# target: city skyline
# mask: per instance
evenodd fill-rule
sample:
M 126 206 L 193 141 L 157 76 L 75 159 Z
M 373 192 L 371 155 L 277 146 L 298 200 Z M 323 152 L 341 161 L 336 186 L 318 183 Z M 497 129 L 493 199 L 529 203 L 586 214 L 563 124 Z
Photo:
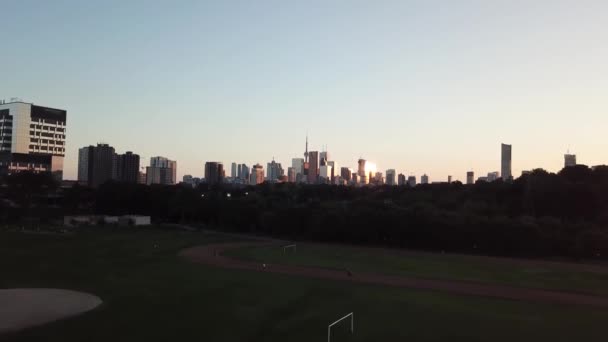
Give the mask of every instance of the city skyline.
M 605 66 L 608 49 L 598 44 L 608 32 L 602 20 L 608 4 L 596 3 L 580 6 L 568 1 L 538 1 L 524 8 L 508 3 L 481 6 L 445 2 L 439 12 L 434 5 L 421 2 L 358 4 L 248 4 L 236 5 L 187 2 L 171 7 L 140 2 L 120 3 L 121 11 L 107 11 L 111 6 L 66 1 L 60 4 L 43 3 L 33 6 L 13 1 L 2 8 L 10 15 L 0 25 L 0 37 L 11 45 L 0 58 L 4 73 L 0 88 L 0 98 L 20 97 L 26 102 L 68 110 L 64 179 L 76 179 L 78 148 L 106 141 L 120 151 L 136 151 L 144 161 L 159 154 L 179 162 L 177 180 L 188 174 L 202 176 L 206 160 L 265 165 L 273 156 L 286 167 L 294 157 L 302 157 L 302 138 L 308 131 L 310 151 L 320 151 L 327 145 L 337 165 L 355 168 L 359 156 L 376 164 L 378 171 L 392 170 L 444 180 L 450 175 L 464 182 L 467 170 L 482 175 L 501 169 L 496 146 L 504 141 L 514 146 L 512 173 L 515 178 L 523 171 L 539 167 L 555 172 L 564 165 L 563 154 L 570 148 L 581 164 L 598 165 L 608 160 L 602 128 L 608 126 L 608 103 L 603 99 L 608 70 Z M 49 13 L 62 25 L 43 25 Z

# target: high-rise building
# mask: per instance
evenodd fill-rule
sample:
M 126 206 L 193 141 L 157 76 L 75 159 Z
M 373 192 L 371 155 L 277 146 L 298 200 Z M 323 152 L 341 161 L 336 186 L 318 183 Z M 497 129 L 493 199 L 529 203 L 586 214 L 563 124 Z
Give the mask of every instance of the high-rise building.
M 63 179 L 63 164 L 65 153 L 66 129 L 66 120 L 67 112 L 64 110 L 38 106 L 30 103 L 25 103 L 18 100 L 7 103 L 0 101 L 0 173 L 7 174 L 23 171 L 42 172 L 52 172 L 57 179 Z
M 429 183 L 429 179 L 428 175 L 424 174 L 421 177 L 421 184 L 427 184 Z
M 359 159 L 358 162 L 358 172 L 357 172 L 359 176 L 365 176 L 365 168 L 366 160 L 362 159 Z
M 288 167 L 288 175 L 287 173 L 288 178 L 288 182 L 293 183 L 297 182 L 296 181 L 296 173 L 294 168 L 292 167 Z
M 492 182 L 498 180 L 500 177 L 500 173 L 497 171 L 493 172 L 489 172 L 487 175 L 486 179 L 488 182 Z
M 131 183 L 137 183 L 139 174 L 140 164 L 140 156 L 129 151 L 124 154 L 120 154 L 116 155 L 115 160 L 115 178 L 117 181 Z
M 352 176 L 352 171 L 350 168 L 346 167 L 342 167 L 340 170 L 340 174 L 341 178 L 347 182 L 348 182 L 351 180 Z
M 292 161 L 292 168 L 294 168 L 294 172 L 296 173 L 296 177 L 298 174 L 303 175 L 304 173 L 304 162 L 305 162 L 303 158 L 293 158 Z
M 270 163 L 267 163 L 267 175 L 266 180 L 270 182 L 276 182 L 284 175 L 284 171 L 280 163 L 275 162 L 274 158 Z
M 468 171 L 467 173 L 466 180 L 467 178 L 466 184 L 474 184 L 474 172 L 472 171 Z
M 340 176 L 337 174 L 338 170 L 338 166 L 336 162 L 334 161 L 327 161 L 327 165 L 331 167 L 331 176 L 330 174 L 331 183 L 333 184 L 335 180 L 336 176 Z
M 250 171 L 249 167 L 245 164 L 242 164 L 242 176 L 240 177 L 243 181 L 247 183 L 249 180 Z
M 78 168 L 78 182 L 91 187 L 97 187 L 106 182 L 114 178 L 115 178 L 116 160 L 114 148 L 106 144 L 99 144 L 96 146 L 88 146 L 79 149 Z
M 319 168 L 319 164 L 318 151 L 310 151 L 308 154 L 308 161 L 309 165 L 307 179 L 308 177 L 308 184 L 317 184 L 318 178 Z
M 152 157 L 150 160 L 150 166 L 146 167 L 146 185 L 155 184 L 172 185 L 176 184 L 176 161 L 169 160 L 168 158 L 159 156 L 157 157 Z
M 147 176 L 146 173 L 139 171 L 138 174 L 138 178 L 137 183 L 140 184 L 146 184 L 146 180 Z
M 395 181 L 396 171 L 393 169 L 390 169 L 386 170 L 386 184 L 391 186 L 396 185 Z
M 223 171 L 223 164 L 220 162 L 206 162 L 205 165 L 204 175 L 206 183 L 210 185 L 221 183 L 223 179 L 222 175 Z
M 574 166 L 577 164 L 576 159 L 576 155 L 574 154 L 565 154 L 564 157 L 564 167 L 567 167 Z
M 452 177 L 450 174 L 448 177 L 448 182 L 449 184 L 452 183 Z
M 416 177 L 414 176 L 409 176 L 407 181 L 408 185 L 412 187 L 416 186 Z
M 398 185 L 401 186 L 402 186 L 406 184 L 406 178 L 404 174 L 400 173 L 399 172 L 397 179 L 398 177 Z
M 237 165 L 234 161 L 231 165 L 231 178 L 234 179 L 237 177 Z
M 379 185 L 383 185 L 384 183 L 384 178 L 382 172 L 376 172 L 374 176 L 374 184 Z
M 356 172 L 352 172 L 351 175 L 351 184 L 356 184 L 354 185 L 358 184 L 358 174 Z
M 255 164 L 252 168 L 250 178 L 250 183 L 251 185 L 255 185 L 260 184 L 264 182 L 264 171 L 263 167 L 259 164 Z
M 333 168 L 329 165 L 321 165 L 319 169 L 319 183 L 322 184 L 330 184 L 331 182 L 331 177 Z
M 512 146 L 505 144 L 501 144 L 501 173 L 503 180 L 508 182 L 512 181 Z

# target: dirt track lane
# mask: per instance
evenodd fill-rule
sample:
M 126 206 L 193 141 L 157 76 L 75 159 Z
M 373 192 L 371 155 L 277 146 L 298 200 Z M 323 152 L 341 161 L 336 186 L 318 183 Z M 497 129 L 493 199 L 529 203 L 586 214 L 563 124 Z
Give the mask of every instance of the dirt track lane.
M 249 246 L 262 246 L 273 245 L 275 243 L 253 242 L 233 243 L 215 244 L 193 247 L 181 251 L 179 255 L 195 262 L 225 268 L 277 273 L 323 279 L 347 281 L 370 284 L 375 284 L 418 289 L 443 291 L 448 293 L 535 302 L 593 306 L 608 308 L 608 297 L 602 297 L 576 293 L 488 284 L 461 281 L 437 280 L 416 278 L 369 273 L 356 273 L 351 276 L 344 271 L 310 267 L 275 264 L 268 265 L 265 269 L 258 263 L 240 260 L 227 257 L 222 254 L 224 250 Z

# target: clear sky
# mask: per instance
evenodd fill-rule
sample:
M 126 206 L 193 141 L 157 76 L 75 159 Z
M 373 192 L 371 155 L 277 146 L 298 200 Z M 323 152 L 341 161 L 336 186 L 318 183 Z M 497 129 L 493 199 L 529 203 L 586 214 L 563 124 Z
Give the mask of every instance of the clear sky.
M 274 157 L 288 167 L 292 157 L 302 157 L 307 130 L 312 151 L 326 145 L 339 166 L 355 167 L 360 156 L 376 163 L 382 172 L 391 167 L 407 175 L 428 173 L 432 181 L 445 179 L 449 174 L 463 181 L 469 168 L 479 174 L 500 170 L 500 142 L 513 143 L 513 174 L 539 166 L 557 172 L 567 148 L 578 155 L 579 162 L 591 165 L 608 163 L 608 1 L 511 0 L 447 1 L 284 1 L 62 1 L 0 0 L 0 67 L 0 98 L 19 97 L 25 101 L 68 110 L 67 146 L 64 178 L 75 179 L 78 147 L 107 141 L 120 153 L 131 150 L 140 154 L 146 166 L 151 156 L 162 155 L 178 161 L 178 180 L 184 173 L 202 177 L 204 160 L 220 160 L 229 166 L 231 162 L 266 163 Z

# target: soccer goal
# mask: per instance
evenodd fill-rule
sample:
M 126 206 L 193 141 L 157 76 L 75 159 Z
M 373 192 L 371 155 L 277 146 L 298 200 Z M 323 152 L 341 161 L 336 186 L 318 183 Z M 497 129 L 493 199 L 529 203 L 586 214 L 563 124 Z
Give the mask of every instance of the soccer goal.
M 331 342 L 331 328 L 335 325 L 346 319 L 350 317 L 350 328 L 351 334 L 354 334 L 354 313 L 352 312 L 343 317 L 328 325 L 328 329 L 327 342 Z
M 286 254 L 290 249 L 294 254 L 296 251 L 296 244 L 293 244 L 289 245 L 283 246 L 283 254 Z

